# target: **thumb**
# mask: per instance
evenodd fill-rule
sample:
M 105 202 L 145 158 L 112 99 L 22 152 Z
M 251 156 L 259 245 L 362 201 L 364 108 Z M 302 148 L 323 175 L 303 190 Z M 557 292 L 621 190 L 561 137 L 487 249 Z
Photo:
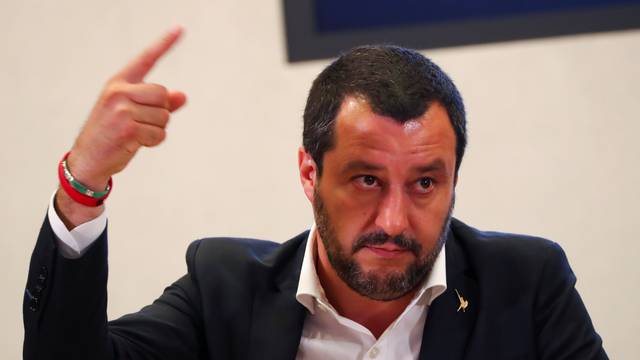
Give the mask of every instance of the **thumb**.
M 183 106 L 186 102 L 186 96 L 183 92 L 177 91 L 171 91 L 168 93 L 169 107 L 169 112 L 173 112 L 177 110 Z

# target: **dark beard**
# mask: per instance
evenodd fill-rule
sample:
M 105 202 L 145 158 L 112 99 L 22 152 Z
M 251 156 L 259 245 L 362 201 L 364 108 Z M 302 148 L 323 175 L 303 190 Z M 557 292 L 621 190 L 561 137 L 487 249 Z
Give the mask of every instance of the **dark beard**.
M 329 261 L 341 280 L 357 293 L 371 299 L 381 301 L 389 301 L 397 299 L 412 291 L 422 282 L 431 271 L 438 255 L 445 243 L 447 231 L 449 227 L 455 197 L 452 198 L 447 217 L 442 226 L 438 239 L 430 252 L 423 255 L 423 246 L 414 238 L 410 238 L 403 235 L 392 237 L 382 231 L 375 232 L 361 235 L 353 244 L 349 254 L 341 247 L 321 197 L 317 188 L 314 192 L 314 208 L 317 230 L 323 242 Z M 370 245 L 379 245 L 387 242 L 391 242 L 400 248 L 412 252 L 415 256 L 415 261 L 408 265 L 404 272 L 393 272 L 383 275 L 363 271 L 360 265 L 354 260 L 353 255 L 359 250 Z

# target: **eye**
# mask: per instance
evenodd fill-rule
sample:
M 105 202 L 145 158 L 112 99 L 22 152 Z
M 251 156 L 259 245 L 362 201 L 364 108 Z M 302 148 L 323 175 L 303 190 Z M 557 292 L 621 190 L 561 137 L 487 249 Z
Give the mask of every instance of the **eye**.
M 424 177 L 419 179 L 416 183 L 416 188 L 418 192 L 422 193 L 426 193 L 430 191 L 433 187 L 433 179 L 428 177 Z
M 375 188 L 379 185 L 379 181 L 378 180 L 375 176 L 369 175 L 361 175 L 363 176 L 358 176 L 356 179 L 356 183 L 361 187 L 367 189 Z

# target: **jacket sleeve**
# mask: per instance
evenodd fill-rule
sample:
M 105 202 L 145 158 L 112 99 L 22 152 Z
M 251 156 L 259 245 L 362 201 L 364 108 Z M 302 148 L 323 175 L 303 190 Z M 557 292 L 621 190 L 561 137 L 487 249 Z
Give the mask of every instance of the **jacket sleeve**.
M 598 359 L 608 359 L 602 345 L 602 340 L 596 332 L 586 309 L 575 287 L 576 278 L 569 265 L 565 254 L 558 244 L 554 244 L 550 249 L 543 268 L 535 303 L 535 323 L 537 335 L 538 358 L 543 359 L 578 359 L 583 360 Z
M 77 259 L 67 259 L 58 253 L 55 236 L 46 218 L 31 258 L 23 305 L 23 315 L 25 332 L 23 354 L 24 360 L 60 359 L 201 359 L 206 350 L 204 345 L 199 292 L 195 280 L 188 274 L 169 286 L 155 302 L 139 311 L 111 322 L 107 322 L 107 233 L 106 229 L 84 255 Z M 194 243 L 190 252 L 194 253 L 198 243 Z

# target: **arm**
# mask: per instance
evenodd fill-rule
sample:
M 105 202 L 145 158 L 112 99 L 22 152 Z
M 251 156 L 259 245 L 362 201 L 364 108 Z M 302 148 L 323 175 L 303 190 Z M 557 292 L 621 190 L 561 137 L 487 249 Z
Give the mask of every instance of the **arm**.
M 602 345 L 602 340 L 596 332 L 586 309 L 575 287 L 576 279 L 560 246 L 556 244 L 550 250 L 542 271 L 536 303 L 535 321 L 537 333 L 537 345 L 539 359 L 575 359 L 585 360 L 608 359 Z
M 152 147 L 161 143 L 166 136 L 165 129 L 171 113 L 183 106 L 187 97 L 181 92 L 167 90 L 163 85 L 144 83 L 144 78 L 161 56 L 165 54 L 180 37 L 182 30 L 177 27 L 144 51 L 108 81 L 90 114 L 88 119 L 74 143 L 67 160 L 68 166 L 76 180 L 95 191 L 101 191 L 105 189 L 110 177 L 124 169 L 142 146 Z M 74 201 L 60 188 L 55 196 L 55 206 L 63 222 L 70 229 L 97 217 L 103 210 L 103 206 L 95 207 L 88 207 Z
M 193 279 L 187 275 L 168 288 L 156 302 L 138 313 L 108 324 L 106 312 L 107 296 L 107 235 L 105 230 L 80 258 L 71 259 L 61 255 L 60 241 L 53 231 L 47 218 L 43 224 L 31 260 L 23 304 L 25 333 L 24 359 L 113 359 L 120 358 L 143 359 L 197 359 L 201 350 L 198 302 L 199 296 Z M 140 147 L 157 145 L 163 141 L 170 114 L 185 103 L 185 96 L 182 92 L 169 91 L 160 85 L 143 83 L 143 79 L 160 57 L 167 52 L 182 34 L 179 28 L 172 31 L 150 47 L 109 80 L 72 148 L 68 160 L 69 169 L 77 180 L 93 190 L 104 189 L 110 177 L 124 169 Z M 104 211 L 103 207 L 88 207 L 75 202 L 61 189 L 55 195 L 55 210 L 66 227 L 70 230 L 99 216 Z
M 107 302 L 107 236 L 106 229 L 83 256 L 77 259 L 68 259 L 58 253 L 55 235 L 45 219 L 32 257 L 27 287 L 32 296 L 38 296 L 39 301 L 34 302 L 27 293 L 23 306 L 25 333 L 23 355 L 26 360 L 43 359 L 201 359 L 205 352 L 201 319 L 200 296 L 195 280 L 189 273 L 166 289 L 159 299 L 137 313 L 128 315 L 108 323 L 106 310 Z

